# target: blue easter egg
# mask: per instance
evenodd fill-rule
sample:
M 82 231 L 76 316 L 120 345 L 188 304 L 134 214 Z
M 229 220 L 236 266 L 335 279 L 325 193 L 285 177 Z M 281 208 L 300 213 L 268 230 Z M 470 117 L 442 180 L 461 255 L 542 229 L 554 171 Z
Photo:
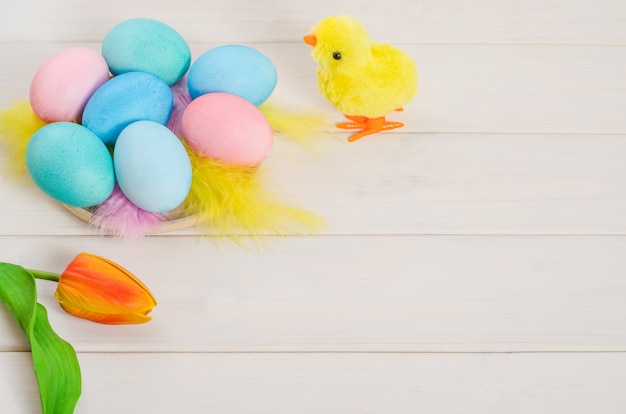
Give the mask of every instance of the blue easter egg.
M 86 207 L 99 204 L 106 200 L 113 191 L 115 180 L 112 158 L 106 146 L 92 131 L 78 124 L 67 122 L 55 122 L 40 128 L 30 139 L 27 147 L 25 159 L 28 172 L 35 184 L 46 194 L 62 203 L 77 207 Z
M 198 58 L 191 66 L 187 79 L 190 95 L 194 99 L 206 93 L 221 92 L 233 94 L 247 100 L 257 107 L 261 104 L 272 94 L 277 82 L 277 71 L 272 61 L 262 53 L 249 47 L 240 45 L 225 45 L 207 51 Z
M 187 153 L 183 145 L 175 134 L 161 124 L 150 121 L 138 121 L 126 127 L 119 136 L 114 149 L 114 166 L 119 186 L 128 199 L 144 210 L 155 213 L 164 213 L 172 210 L 179 206 L 185 199 L 191 186 L 191 164 Z
M 170 87 L 158 77 L 145 72 L 128 72 L 112 78 L 99 88 L 88 101 L 83 113 L 82 124 L 94 132 L 105 144 L 113 146 L 118 136 L 125 127 L 138 120 L 149 120 L 165 125 L 169 118 L 173 107 L 173 97 Z
M 136 18 L 124 21 L 113 27 L 104 37 L 101 48 L 102 54 L 108 65 L 111 72 L 115 75 L 133 71 L 142 71 L 150 73 L 160 78 L 170 86 L 183 77 L 189 68 L 191 61 L 191 53 L 189 47 L 181 35 L 171 27 L 159 21 L 146 18 Z

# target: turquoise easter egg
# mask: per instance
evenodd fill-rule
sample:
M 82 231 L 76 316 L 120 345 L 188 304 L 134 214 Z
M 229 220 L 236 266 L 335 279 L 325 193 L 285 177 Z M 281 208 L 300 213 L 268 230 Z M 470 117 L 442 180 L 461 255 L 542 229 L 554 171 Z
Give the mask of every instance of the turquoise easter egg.
M 165 125 L 169 118 L 173 107 L 173 97 L 170 87 L 159 78 L 151 74 L 143 72 L 129 72 L 114 77 L 101 86 L 88 101 L 83 112 L 82 124 L 94 132 L 107 145 L 113 146 L 118 136 L 125 127 L 138 120 L 149 120 Z
M 189 47 L 181 35 L 171 27 L 159 21 L 146 18 L 136 18 L 124 21 L 113 27 L 104 37 L 101 48 L 103 57 L 107 62 L 111 71 L 115 75 L 133 71 L 141 71 L 150 73 L 160 78 L 170 86 L 183 77 L 189 68 L 191 60 L 191 53 Z
M 187 80 L 189 92 L 194 99 L 206 93 L 221 92 L 236 95 L 259 107 L 272 93 L 277 83 L 277 71 L 272 61 L 259 51 L 243 45 L 224 45 L 207 51 L 199 57 L 191 66 Z
M 172 210 L 179 206 L 185 199 L 191 186 L 191 164 L 185 148 L 176 135 L 164 126 L 158 123 L 150 121 L 138 121 L 126 127 L 118 137 L 114 150 L 114 166 L 119 186 L 128 199 L 144 210 L 155 213 L 164 213 Z
M 59 202 L 77 207 L 85 207 L 97 205 L 106 200 L 113 191 L 115 180 L 112 158 L 106 146 L 92 131 L 78 124 L 67 122 L 55 122 L 40 128 L 31 138 L 27 147 L 25 159 L 28 173 L 37 186 L 45 193 Z

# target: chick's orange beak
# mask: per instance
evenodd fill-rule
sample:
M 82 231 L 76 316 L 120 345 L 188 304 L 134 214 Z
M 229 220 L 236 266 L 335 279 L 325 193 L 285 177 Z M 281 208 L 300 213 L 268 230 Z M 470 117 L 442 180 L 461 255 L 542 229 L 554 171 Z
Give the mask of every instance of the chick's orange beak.
M 310 34 L 303 37 L 304 42 L 308 44 L 313 47 L 315 47 L 317 44 L 317 39 L 315 35 L 311 34 Z

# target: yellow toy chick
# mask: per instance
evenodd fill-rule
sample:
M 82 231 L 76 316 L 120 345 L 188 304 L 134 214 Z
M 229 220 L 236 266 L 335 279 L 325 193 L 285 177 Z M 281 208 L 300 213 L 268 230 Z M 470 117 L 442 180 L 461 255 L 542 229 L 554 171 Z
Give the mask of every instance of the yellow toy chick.
M 378 43 L 371 41 L 365 29 L 357 19 L 349 16 L 331 16 L 318 23 L 308 35 L 304 36 L 304 41 L 313 47 L 312 56 L 318 64 L 318 86 L 321 94 L 351 121 L 338 123 L 337 127 L 344 129 L 360 129 L 348 139 L 352 142 L 372 134 L 405 126 L 400 122 L 391 122 L 386 120 L 386 115 L 394 111 L 403 111 L 402 107 L 413 99 L 417 90 L 417 69 L 412 57 L 392 45 Z

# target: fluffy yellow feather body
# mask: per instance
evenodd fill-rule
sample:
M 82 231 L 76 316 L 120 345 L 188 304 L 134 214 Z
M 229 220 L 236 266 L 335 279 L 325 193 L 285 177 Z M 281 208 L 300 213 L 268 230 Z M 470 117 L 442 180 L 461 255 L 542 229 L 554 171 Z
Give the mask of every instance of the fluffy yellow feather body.
M 347 115 L 362 116 L 369 118 L 375 118 L 384 116 L 405 105 L 413 99 L 417 89 L 417 69 L 411 57 L 396 47 L 387 44 L 371 43 L 369 50 L 367 62 L 361 65 L 352 65 L 350 73 L 325 66 L 318 67 L 318 86 L 321 94 L 333 104 L 338 110 Z
M 391 45 L 371 41 L 366 31 L 359 21 L 349 16 L 331 16 L 318 23 L 309 35 L 304 37 L 305 42 L 313 46 L 312 57 L 318 64 L 318 86 L 321 94 L 352 122 L 336 124 L 343 129 L 363 129 L 351 137 L 351 141 L 370 134 L 403 126 L 400 122 L 387 122 L 385 118 L 387 114 L 400 109 L 413 99 L 417 91 L 417 68 L 412 58 L 405 52 Z

